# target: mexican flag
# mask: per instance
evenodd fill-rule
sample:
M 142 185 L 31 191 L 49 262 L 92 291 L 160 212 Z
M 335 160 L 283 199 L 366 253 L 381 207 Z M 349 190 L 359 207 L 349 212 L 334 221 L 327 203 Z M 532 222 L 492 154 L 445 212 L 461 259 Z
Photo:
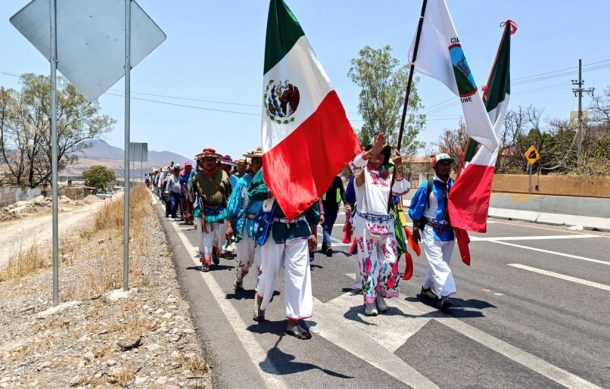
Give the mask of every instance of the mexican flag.
M 486 232 L 488 210 L 490 201 L 493 178 L 499 147 L 492 151 L 482 147 L 476 147 L 477 143 L 471 140 L 464 156 L 464 167 L 458 176 L 449 197 L 449 212 L 452 225 L 461 229 L 479 232 Z M 496 133 L 499 134 L 508 105 L 510 93 L 510 37 L 516 30 L 516 25 L 509 20 L 503 23 L 504 30 L 494 63 L 485 90 L 485 106 Z
M 296 17 L 282 0 L 271 0 L 267 24 L 263 91 L 262 134 L 263 160 L 265 180 L 279 205 L 289 220 L 296 218 L 326 192 L 336 174 L 362 150 L 338 97 L 307 39 Z
M 492 152 L 497 148 L 498 141 L 491 122 L 488 116 L 482 99 L 467 61 L 445 0 L 427 0 L 421 33 L 418 42 L 417 35 L 413 40 L 410 51 L 410 58 L 415 58 L 414 54 L 418 49 L 416 59 L 411 61 L 416 71 L 441 81 L 455 94 L 460 98 L 468 135 Z

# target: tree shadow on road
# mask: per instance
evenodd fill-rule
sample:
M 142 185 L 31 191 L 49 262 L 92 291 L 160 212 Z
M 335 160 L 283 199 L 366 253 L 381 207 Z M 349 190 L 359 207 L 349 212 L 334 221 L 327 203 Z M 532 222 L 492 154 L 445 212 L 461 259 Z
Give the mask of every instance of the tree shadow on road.
M 266 333 L 273 332 L 271 333 L 278 334 L 279 338 L 273 347 L 267 351 L 267 355 L 265 360 L 259 363 L 260 368 L 267 373 L 275 375 L 288 375 L 313 370 L 318 370 L 330 376 L 343 379 L 352 379 L 354 377 L 320 367 L 311 363 L 299 362 L 295 362 L 296 357 L 283 351 L 278 347 L 284 337 L 285 321 L 270 322 L 266 321 L 258 325 L 249 326 L 248 330 L 255 332 Z M 263 331 L 268 328 L 271 331 Z

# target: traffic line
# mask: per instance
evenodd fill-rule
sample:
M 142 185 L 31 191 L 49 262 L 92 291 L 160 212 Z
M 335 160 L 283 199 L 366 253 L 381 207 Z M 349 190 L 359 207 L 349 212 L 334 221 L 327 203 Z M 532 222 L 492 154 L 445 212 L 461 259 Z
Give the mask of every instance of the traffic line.
M 588 286 L 607 291 L 610 291 L 610 285 L 603 284 L 590 281 L 583 279 L 570 276 L 537 268 L 525 265 L 519 264 L 507 264 L 509 266 L 525 270 L 544 275 L 568 281 L 579 284 Z
M 344 318 L 344 313 L 355 305 L 362 306 L 362 297 L 345 294 L 326 303 L 314 298 L 314 320 L 317 325 L 309 327 L 311 331 L 346 351 L 387 374 L 413 388 L 437 388 L 439 387 L 395 354 L 394 351 L 407 340 L 410 335 L 416 333 L 428 320 L 424 319 L 416 320 L 406 319 L 400 316 L 378 316 L 370 320 L 376 325 L 368 325 Z M 359 300 L 359 304 L 354 301 L 354 296 Z
M 571 234 L 567 235 L 563 235 L 554 235 L 532 236 L 521 236 L 499 237 L 479 237 L 475 236 L 471 237 L 471 241 L 492 241 L 496 242 L 503 241 L 519 241 L 542 240 L 570 239 L 580 239 L 593 238 L 597 238 L 600 236 L 588 234 Z
M 448 327 L 502 355 L 568 388 L 577 388 L 581 389 L 590 388 L 601 389 L 600 387 L 573 374 L 547 362 L 510 344 L 471 326 L 457 319 L 451 318 L 436 319 Z
M 578 376 L 560 368 L 485 332 L 482 331 L 466 323 L 459 319 L 446 315 L 431 307 L 419 302 L 412 302 L 405 300 L 401 293 L 402 298 L 386 300 L 390 307 L 395 306 L 400 307 L 407 316 L 414 316 L 405 320 L 420 320 L 424 318 L 433 319 L 480 344 L 538 373 L 566 387 L 583 389 L 588 388 L 602 389 L 600 387 Z M 377 330 L 381 332 L 386 331 L 392 331 L 392 328 L 385 328 L 377 326 Z
M 606 265 L 610 265 L 610 262 L 574 255 L 553 251 L 526 246 L 491 239 L 489 242 L 520 248 L 528 250 L 540 252 L 569 258 L 576 259 L 584 261 Z
M 242 318 L 239 313 L 226 297 L 226 294 L 211 273 L 205 273 L 201 272 L 200 275 L 205 282 L 243 346 L 253 364 L 268 388 L 276 388 L 281 389 L 289 387 L 287 382 L 280 378 L 279 372 L 272 362 L 267 360 L 267 353 L 257 341 L 254 334 L 247 330 L 248 325 Z M 191 253 L 198 248 L 191 244 L 178 226 L 174 223 L 169 223 L 176 233 L 187 251 Z M 193 259 L 194 265 L 200 265 L 199 259 Z M 265 370 L 261 369 L 262 364 L 265 366 Z M 276 375 L 268 373 L 273 371 Z

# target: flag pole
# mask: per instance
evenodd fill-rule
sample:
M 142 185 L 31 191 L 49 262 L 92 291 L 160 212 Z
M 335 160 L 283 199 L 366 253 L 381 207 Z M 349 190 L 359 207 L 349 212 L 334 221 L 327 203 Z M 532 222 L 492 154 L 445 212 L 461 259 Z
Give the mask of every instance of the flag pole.
M 411 61 L 404 102 L 398 139 L 397 145 L 397 149 L 400 155 L 401 146 L 405 125 L 409 100 L 412 87 L 413 76 L 415 67 L 421 35 L 423 27 L 424 18 L 427 5 L 427 0 L 423 0 L 420 16 L 417 29 L 413 54 Z M 388 212 L 390 212 L 392 201 L 392 188 L 395 181 L 395 174 L 392 175 L 390 189 L 390 193 L 388 201 Z

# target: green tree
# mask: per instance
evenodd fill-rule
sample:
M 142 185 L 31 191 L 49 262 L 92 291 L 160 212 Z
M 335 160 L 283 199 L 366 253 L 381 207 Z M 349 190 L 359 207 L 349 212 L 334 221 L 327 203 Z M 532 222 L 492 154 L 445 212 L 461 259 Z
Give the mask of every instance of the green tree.
M 384 132 L 389 143 L 396 144 L 398 136 L 408 74 L 407 66 L 400 66 L 400 61 L 392 56 L 392 47 L 387 45 L 379 49 L 375 49 L 365 45 L 359 52 L 358 57 L 352 59 L 352 65 L 348 72 L 348 77 L 361 88 L 358 109 L 364 123 L 359 133 L 359 137 L 362 144 L 371 144 L 375 134 Z M 424 143 L 415 140 L 425 125 L 426 117 L 422 112 L 423 107 L 416 86 L 418 79 L 414 78 L 409 100 L 408 113 L 401 148 L 401 152 L 406 155 L 414 155 L 418 149 L 424 148 Z
M 50 100 L 50 77 L 25 73 L 21 78 L 21 91 L 0 89 L 0 163 L 7 165 L 10 174 L 19 185 L 34 187 L 49 181 L 51 173 Z M 77 153 L 89 146 L 88 141 L 99 137 L 113 128 L 114 120 L 100 113 L 98 101 L 90 102 L 71 84 L 59 76 L 58 81 L 57 99 L 58 115 L 57 119 L 58 135 L 58 165 L 60 170 L 77 161 Z
M 98 165 L 94 165 L 87 170 L 83 172 L 83 176 L 85 179 L 85 185 L 95 187 L 100 190 L 106 190 L 109 183 L 115 181 L 116 179 L 115 173 L 111 170 L 104 166 Z

